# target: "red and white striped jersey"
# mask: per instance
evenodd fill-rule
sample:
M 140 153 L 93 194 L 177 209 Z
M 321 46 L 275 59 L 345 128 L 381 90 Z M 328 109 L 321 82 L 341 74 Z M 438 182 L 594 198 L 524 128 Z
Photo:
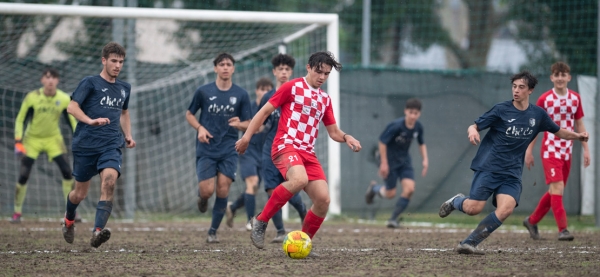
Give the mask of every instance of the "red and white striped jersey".
M 565 129 L 570 131 L 574 131 L 574 124 L 575 120 L 581 119 L 584 115 L 580 96 L 577 92 L 567 89 L 567 94 L 563 96 L 558 95 L 553 88 L 540 96 L 536 104 L 541 107 L 546 111 L 556 124 Z M 565 140 L 560 138 L 549 132 L 545 132 L 541 147 L 542 155 L 544 159 L 552 157 L 564 160 L 571 160 L 573 142 L 570 140 Z
M 281 114 L 276 135 L 273 142 L 271 153 L 274 154 L 286 147 L 292 146 L 298 150 L 303 150 L 314 155 L 314 147 L 319 129 L 319 123 L 321 119 L 326 127 L 336 123 L 332 108 L 331 100 L 328 94 L 319 88 L 318 89 L 312 88 L 307 84 L 305 78 L 296 78 L 282 85 L 268 101 L 276 108 L 281 106 Z

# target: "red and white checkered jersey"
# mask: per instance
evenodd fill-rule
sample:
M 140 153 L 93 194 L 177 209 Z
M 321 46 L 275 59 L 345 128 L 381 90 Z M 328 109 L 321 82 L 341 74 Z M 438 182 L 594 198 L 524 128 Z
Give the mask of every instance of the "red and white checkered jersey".
M 332 108 L 331 100 L 328 94 L 319 88 L 318 89 L 312 88 L 308 85 L 305 78 L 296 78 L 282 85 L 268 101 L 276 108 L 281 107 L 281 113 L 277 132 L 273 142 L 271 151 L 273 154 L 287 147 L 292 146 L 296 149 L 305 151 L 314 154 L 314 147 L 319 129 L 319 123 L 321 119 L 326 127 L 336 123 Z
M 575 120 L 581 119 L 584 115 L 580 96 L 577 92 L 567 89 L 567 94 L 563 96 L 558 95 L 553 88 L 540 96 L 536 104 L 546 110 L 549 115 L 557 125 L 567 130 L 574 131 L 574 124 Z M 552 133 L 545 132 L 541 147 L 542 155 L 544 159 L 552 157 L 564 160 L 571 160 L 573 142 L 570 140 L 565 140 L 558 137 Z

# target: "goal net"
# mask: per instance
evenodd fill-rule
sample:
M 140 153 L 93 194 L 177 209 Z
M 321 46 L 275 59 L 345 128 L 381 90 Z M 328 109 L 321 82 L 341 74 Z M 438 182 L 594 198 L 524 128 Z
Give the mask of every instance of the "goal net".
M 47 67 L 57 68 L 61 75 L 58 87 L 71 95 L 82 77 L 99 74 L 102 69 L 100 54 L 103 45 L 110 41 L 119 41 L 128 50 L 124 68 L 118 78 L 133 84 L 129 109 L 132 116 L 132 129 L 137 148 L 124 150 L 122 172 L 115 194 L 113 214 L 119 217 L 130 218 L 135 215 L 196 213 L 197 183 L 195 164 L 195 132 L 185 120 L 185 113 L 197 87 L 215 80 L 212 61 L 219 52 L 230 52 L 236 60 L 233 82 L 249 91 L 250 99 L 255 99 L 255 82 L 262 77 L 268 77 L 275 82 L 271 70 L 270 59 L 278 53 L 285 52 L 297 59 L 293 77 L 304 76 L 309 55 L 313 52 L 327 50 L 337 54 L 337 15 L 160 9 L 19 4 L 0 3 L 1 30 L 0 35 L 0 169 L 0 212 L 8 216 L 13 210 L 15 184 L 19 176 L 20 162 L 14 153 L 14 127 L 16 115 L 27 92 L 41 87 L 40 80 L 42 70 Z M 43 154 L 36 160 L 28 182 L 28 190 L 23 209 L 24 215 L 60 216 L 64 211 L 60 170 Z M 332 186 L 339 190 L 339 168 L 332 168 L 332 163 L 339 163 L 339 144 L 330 143 L 325 129 L 322 127 L 316 150 L 330 181 L 337 180 Z M 100 195 L 100 177 L 94 177 L 87 197 L 77 209 L 85 215 L 92 215 Z M 324 89 L 335 99 L 339 94 L 339 78 L 335 72 Z M 232 185 L 229 198 L 231 202 L 246 189 L 239 176 Z M 69 150 L 72 134 L 63 120 L 61 128 Z M 267 198 L 262 187 L 257 194 L 257 207 L 262 207 Z M 213 195 L 208 206 L 212 208 Z

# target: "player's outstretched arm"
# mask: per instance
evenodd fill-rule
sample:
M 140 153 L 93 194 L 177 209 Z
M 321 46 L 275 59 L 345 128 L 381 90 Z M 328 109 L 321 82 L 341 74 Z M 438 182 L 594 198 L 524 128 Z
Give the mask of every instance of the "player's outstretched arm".
M 259 131 L 260 127 L 262 126 L 264 122 L 273 111 L 275 111 L 275 107 L 268 101 L 255 115 L 250 122 L 243 136 L 237 141 L 235 145 L 236 151 L 240 154 L 244 154 L 247 148 L 251 138 L 255 133 Z
M 560 138 L 568 140 L 579 140 L 585 142 L 587 142 L 589 138 L 589 134 L 586 132 L 577 133 L 561 128 L 558 132 L 554 133 L 554 134 Z
M 471 144 L 476 145 L 480 142 L 480 137 L 479 130 L 476 124 L 473 124 L 469 126 L 467 132 L 468 130 L 468 137 Z
M 80 122 L 90 125 L 94 126 L 98 126 L 110 124 L 110 120 L 107 118 L 102 118 L 92 119 L 87 116 L 81 109 L 78 102 L 71 100 L 67 108 L 67 112 L 72 115 Z
M 338 124 L 333 124 L 326 126 L 326 128 L 331 139 L 332 139 L 337 142 L 344 143 L 346 143 L 350 149 L 354 152 L 359 152 L 362 148 L 359 141 L 357 140 L 352 136 L 342 131 L 337 125 Z
M 132 148 L 136 146 L 136 142 L 133 140 L 131 132 L 131 124 L 130 113 L 126 110 L 122 110 L 120 118 L 120 124 L 123 131 L 125 137 L 126 147 L 128 148 Z

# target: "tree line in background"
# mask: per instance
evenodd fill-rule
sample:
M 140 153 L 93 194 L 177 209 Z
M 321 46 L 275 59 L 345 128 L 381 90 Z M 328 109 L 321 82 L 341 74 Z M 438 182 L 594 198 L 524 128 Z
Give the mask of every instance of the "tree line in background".
M 524 67 L 534 72 L 546 73 L 549 65 L 557 60 L 567 61 L 571 66 L 573 73 L 596 75 L 597 24 L 597 1 L 591 0 L 441 0 L 411 0 L 397 1 L 371 0 L 371 60 L 374 65 L 398 67 L 403 53 L 412 49 L 424 50 L 433 45 L 443 46 L 455 57 L 458 69 L 469 69 L 484 70 L 492 40 L 497 36 L 504 35 L 513 39 L 523 48 L 529 62 Z M 189 9 L 336 13 L 340 16 L 340 44 L 342 61 L 347 64 L 359 64 L 361 59 L 362 18 L 363 4 L 361 0 L 199 0 L 138 0 L 138 7 L 175 7 Z M 35 59 L 60 21 L 60 16 L 44 20 L 44 24 L 39 24 L 34 16 L 0 15 L 0 59 L 6 61 L 17 60 L 17 45 L 26 30 L 32 30 L 36 41 L 25 55 L 25 59 Z M 112 20 L 105 18 L 85 18 L 84 23 L 86 28 L 95 30 L 92 36 L 85 37 L 79 36 L 73 41 L 61 43 L 58 48 L 65 53 L 75 57 L 82 54 L 78 48 L 100 49 L 112 36 Z M 468 10 L 466 20 L 468 28 L 465 42 L 452 39 L 448 26 L 444 26 L 439 14 L 442 7 L 450 1 L 459 2 Z M 182 22 L 180 32 L 174 34 L 174 39 L 185 49 L 198 49 L 194 42 L 185 37 L 191 32 L 208 28 L 197 22 Z M 113 6 L 112 0 L 76 0 L 80 5 Z M 71 5 L 74 0 L 8 1 L 3 2 L 47 3 Z M 193 61 L 204 57 L 192 53 L 189 58 Z

